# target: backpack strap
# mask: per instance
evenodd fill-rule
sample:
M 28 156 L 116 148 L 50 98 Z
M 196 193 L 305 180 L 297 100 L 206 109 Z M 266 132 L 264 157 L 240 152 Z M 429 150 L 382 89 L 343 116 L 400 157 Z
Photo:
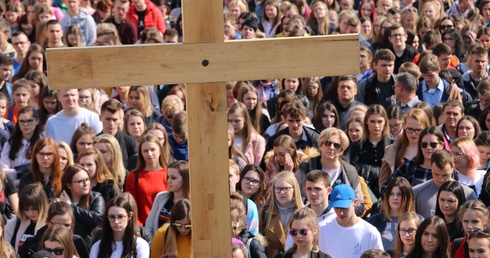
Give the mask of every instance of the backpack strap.
M 253 239 L 253 237 L 252 237 L 248 239 L 246 243 L 246 246 L 249 254 L 248 257 L 252 257 L 252 254 L 250 248 L 251 243 Z
M 460 246 L 463 240 L 463 238 L 457 238 L 459 239 L 455 239 L 452 243 L 451 248 L 451 254 L 454 255 L 455 255 L 456 252 Z
M 16 223 L 13 236 L 12 237 L 10 244 L 14 247 L 16 246 L 15 244 L 17 236 L 18 231 L 20 227 L 21 222 L 19 218 L 17 216 L 16 218 Z

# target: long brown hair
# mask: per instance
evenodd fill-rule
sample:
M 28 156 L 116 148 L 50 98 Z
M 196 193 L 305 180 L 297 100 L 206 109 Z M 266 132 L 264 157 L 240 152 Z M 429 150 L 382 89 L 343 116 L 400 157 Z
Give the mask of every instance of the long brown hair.
M 398 187 L 401 193 L 401 198 L 400 209 L 399 214 L 403 214 L 407 212 L 415 212 L 415 201 L 413 193 L 412 188 L 408 180 L 402 177 L 396 177 L 392 179 L 388 185 L 384 195 L 383 208 L 382 213 L 387 221 L 392 221 L 391 207 L 389 205 L 389 199 L 391 192 L 393 188 Z
M 52 138 L 46 137 L 38 140 L 33 148 L 33 153 L 38 154 L 43 148 L 47 146 L 51 148 L 53 162 L 51 166 L 51 179 L 52 183 L 53 191 L 56 196 L 60 195 L 62 191 L 62 185 L 61 181 L 62 171 L 60 165 L 60 161 L 57 144 Z M 39 164 L 37 158 L 33 158 L 31 165 L 31 171 L 34 183 L 40 184 L 43 180 L 43 175 L 39 168 Z
M 72 181 L 74 175 L 81 171 L 85 172 L 88 176 L 89 174 L 83 167 L 78 164 L 74 164 L 74 165 L 67 166 L 63 174 L 62 179 L 63 190 L 72 198 L 72 193 L 68 186 L 73 184 Z M 91 190 L 89 187 L 89 193 L 81 197 L 79 203 L 78 207 L 80 207 L 84 209 L 90 209 L 91 194 Z
M 108 180 L 114 180 L 114 175 L 110 172 L 105 163 L 102 155 L 99 150 L 93 147 L 91 147 L 84 150 L 78 155 L 77 160 L 77 164 L 79 164 L 82 157 L 89 156 L 91 155 L 94 156 L 94 160 L 97 168 L 96 167 L 96 172 L 95 176 L 98 183 L 100 183 L 104 182 Z
M 408 120 L 409 119 L 413 119 L 417 121 L 422 124 L 423 129 L 424 129 L 430 126 L 430 121 L 427 115 L 423 110 L 413 108 L 415 109 L 412 109 L 405 115 L 404 120 L 404 126 L 406 127 Z M 404 131 L 401 136 L 399 142 L 400 140 L 400 144 L 398 148 L 396 148 L 396 160 L 395 167 L 397 167 L 401 165 L 404 161 L 404 156 L 409 144 L 409 141 L 407 135 L 408 133 L 409 135 L 408 131 Z
M 176 220 L 180 220 L 187 219 L 191 220 L 191 214 L 190 199 L 181 199 L 175 203 L 171 211 L 170 220 L 170 224 L 167 229 L 167 233 L 165 237 L 163 246 L 162 255 L 169 254 L 174 254 L 178 255 L 177 244 L 177 236 L 179 235 L 179 231 L 172 225 Z M 192 231 L 185 237 L 191 238 Z
M 1 234 L 0 239 L 0 256 L 3 258 L 17 258 L 17 256 L 14 249 L 13 248 L 5 239 L 5 234 Z M 4 216 L 0 216 L 0 230 L 2 230 L 2 232 L 5 232 L 5 223 L 3 217 Z
M 240 103 L 244 103 L 244 95 L 251 92 L 257 96 L 257 103 L 254 109 L 249 111 L 246 107 L 244 104 L 245 108 L 250 116 L 251 123 L 257 132 L 261 132 L 262 127 L 261 129 L 260 121 L 262 114 L 262 108 L 259 94 L 257 90 L 254 86 L 248 84 L 244 84 L 239 90 L 237 99 Z
M 73 235 L 72 231 L 68 230 L 63 226 L 54 224 L 47 228 L 40 242 L 40 247 L 42 248 L 46 247 L 44 245 L 45 241 L 49 241 L 56 242 L 60 243 L 64 249 L 64 253 L 65 257 L 79 257 L 79 255 L 73 241 Z
M 159 148 L 160 153 L 159 158 L 159 165 L 163 168 L 167 168 L 168 166 L 168 157 L 164 157 L 165 154 L 161 145 L 159 141 L 155 136 L 151 135 L 143 135 L 139 143 L 138 153 L 138 157 L 136 169 L 133 171 L 140 171 L 144 170 L 147 164 L 146 163 L 142 154 L 142 147 L 144 143 L 151 142 L 156 144 Z
M 235 102 L 230 108 L 228 112 L 228 116 L 234 114 L 241 116 L 244 120 L 244 127 L 242 130 L 241 136 L 243 141 L 241 152 L 242 150 L 243 154 L 246 150 L 247 146 L 250 142 L 251 140 L 251 136 L 253 132 L 257 133 L 259 131 L 256 131 L 256 130 L 252 124 L 252 119 L 250 118 L 248 110 L 244 103 L 240 102 Z

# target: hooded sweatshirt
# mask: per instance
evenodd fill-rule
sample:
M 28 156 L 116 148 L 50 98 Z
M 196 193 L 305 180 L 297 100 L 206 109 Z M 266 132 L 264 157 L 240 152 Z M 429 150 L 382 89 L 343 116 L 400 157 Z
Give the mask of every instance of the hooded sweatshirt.
M 68 12 L 60 21 L 63 31 L 66 31 L 67 28 L 72 25 L 78 25 L 81 29 L 83 40 L 83 46 L 90 46 L 94 44 L 96 40 L 97 34 L 96 30 L 97 28 L 96 24 L 92 16 L 88 14 L 87 10 L 83 7 L 79 7 L 79 14 L 75 16 L 71 16 Z

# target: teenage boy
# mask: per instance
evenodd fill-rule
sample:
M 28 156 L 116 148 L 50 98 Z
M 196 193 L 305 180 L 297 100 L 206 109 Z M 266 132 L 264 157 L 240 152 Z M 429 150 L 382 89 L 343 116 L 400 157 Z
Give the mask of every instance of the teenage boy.
M 187 120 L 187 115 L 185 110 L 174 115 L 171 122 L 172 134 L 169 135 L 169 142 L 172 149 L 173 154 L 173 158 L 177 160 L 188 160 L 188 144 L 187 137 L 188 139 Z
M 12 44 L 16 52 L 16 54 L 13 65 L 13 72 L 12 74 L 14 75 L 19 71 L 20 67 L 23 62 L 26 55 L 31 44 L 27 36 L 24 32 L 18 31 L 12 34 Z
M 80 0 L 63 0 L 63 2 L 67 7 L 68 12 L 63 18 L 59 20 L 62 27 L 63 31 L 66 31 L 69 26 L 73 25 L 77 25 L 81 29 L 83 41 L 83 46 L 90 46 L 94 44 L 96 40 L 97 33 L 96 31 L 97 27 L 95 22 L 91 15 L 89 15 L 87 9 L 80 7 Z
M 406 44 L 407 36 L 404 28 L 400 25 L 394 25 L 390 27 L 391 34 L 390 32 L 389 40 L 392 46 L 390 50 L 395 54 L 394 73 L 397 74 L 400 67 L 402 63 L 407 62 L 411 62 L 418 53 L 417 51 L 410 46 Z
M 57 95 L 57 100 L 61 103 L 62 109 L 61 111 L 49 118 L 46 124 L 46 137 L 50 137 L 57 141 L 63 141 L 66 143 L 70 143 L 74 132 L 82 123 L 87 123 L 94 131 L 98 135 L 102 130 L 102 125 L 99 119 L 99 115 L 96 113 L 84 108 L 80 107 L 78 103 L 79 95 L 77 89 L 66 89 L 64 90 L 58 90 Z
M 395 56 L 389 49 L 379 49 L 375 54 L 373 58 L 373 70 L 376 71 L 374 75 L 368 78 L 361 80 L 358 87 L 358 92 L 356 98 L 356 100 L 367 105 L 375 104 L 379 104 L 386 108 L 394 104 L 392 98 L 393 94 L 394 76 L 393 72 L 394 70 Z
M 357 80 L 355 76 L 349 75 L 351 76 L 340 76 L 338 82 L 337 95 L 337 99 L 333 100 L 333 104 L 336 108 L 339 116 L 340 123 L 340 127 L 344 130 L 346 122 L 350 115 L 350 111 L 352 107 L 362 103 L 356 102 L 355 98 L 358 92 Z
M 135 44 L 138 39 L 138 35 L 136 27 L 130 20 L 126 18 L 128 12 L 130 7 L 130 3 L 129 0 L 115 0 L 113 8 L 113 15 L 106 21 L 115 25 L 118 31 L 120 40 L 122 44 Z
M 286 123 L 288 127 L 278 132 L 269 138 L 267 142 L 265 153 L 266 152 L 272 149 L 274 141 L 280 136 L 286 134 L 292 137 L 296 144 L 297 149 L 302 149 L 303 151 L 307 147 L 314 147 L 318 149 L 318 142 L 319 132 L 309 127 L 304 126 L 304 122 L 308 115 L 306 109 L 303 104 L 299 101 L 295 101 L 288 103 L 283 107 L 282 112 Z
M 447 91 L 451 86 L 449 82 L 439 77 L 440 70 L 439 63 L 437 56 L 429 54 L 422 58 L 419 64 L 420 70 L 424 79 L 423 81 L 419 83 L 417 94 L 420 101 L 427 102 L 433 109 L 436 104 L 448 101 L 450 96 Z
M 165 22 L 163 18 L 163 14 L 159 8 L 149 0 L 133 0 L 129 10 L 126 16 L 133 24 L 137 29 L 138 35 L 140 35 L 143 30 L 148 28 L 155 27 L 163 34 L 165 32 L 166 28 Z
M 132 137 L 128 135 L 123 133 L 119 128 L 122 121 L 121 117 L 121 113 L 123 113 L 123 108 L 122 104 L 118 101 L 114 99 L 110 99 L 103 103 L 101 107 L 101 112 L 99 118 L 102 124 L 103 128 L 101 134 L 109 134 L 115 137 L 119 143 L 121 150 L 123 161 L 125 168 L 130 171 L 135 168 L 128 167 L 128 160 L 133 156 L 137 155 L 138 143 Z
M 479 46 L 474 48 L 471 52 L 471 58 L 470 60 L 471 70 L 464 73 L 462 77 L 463 83 L 463 90 L 469 93 L 471 97 L 470 101 L 477 99 L 478 97 L 476 89 L 477 85 L 484 79 L 487 78 L 488 74 L 486 69 L 488 64 L 488 51 L 483 48 Z
M 63 47 L 64 45 L 62 39 L 63 35 L 63 31 L 60 22 L 56 20 L 51 20 L 46 23 L 45 29 L 46 37 L 48 41 L 47 46 L 47 48 L 56 48 Z
M 356 194 L 351 186 L 345 184 L 341 184 L 334 187 L 330 195 L 330 203 L 329 208 L 333 208 L 337 217 L 329 222 L 325 221 L 319 224 L 319 248 L 322 252 L 327 253 L 333 257 L 352 258 L 357 258 L 361 256 L 364 251 L 371 249 L 379 249 L 384 250 L 380 233 L 376 228 L 355 214 L 355 206 L 357 202 Z

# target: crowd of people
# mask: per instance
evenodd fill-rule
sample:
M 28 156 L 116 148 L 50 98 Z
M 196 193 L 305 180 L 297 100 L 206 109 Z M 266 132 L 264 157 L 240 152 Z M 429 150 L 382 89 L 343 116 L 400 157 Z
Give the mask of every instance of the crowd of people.
M 490 38 L 490 0 L 420 0 L 281 0 L 223 0 L 224 38 L 229 40 L 326 35 L 356 33 L 360 35 L 359 74 L 330 77 L 290 78 L 255 78 L 249 81 L 230 81 L 226 83 L 227 102 L 230 204 L 230 223 L 233 257 L 270 258 L 293 257 L 349 258 L 390 257 L 429 257 L 440 258 L 490 257 L 490 173 L 490 81 L 488 77 Z M 50 90 L 47 77 L 46 48 L 156 43 L 167 44 L 183 42 L 181 1 L 159 0 L 34 0 L 0 2 L 0 93 L 0 172 L 0 257 L 91 257 L 193 257 L 185 84 L 124 86 L 101 88 Z

